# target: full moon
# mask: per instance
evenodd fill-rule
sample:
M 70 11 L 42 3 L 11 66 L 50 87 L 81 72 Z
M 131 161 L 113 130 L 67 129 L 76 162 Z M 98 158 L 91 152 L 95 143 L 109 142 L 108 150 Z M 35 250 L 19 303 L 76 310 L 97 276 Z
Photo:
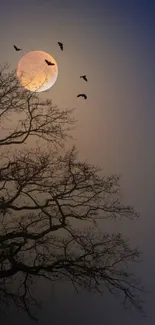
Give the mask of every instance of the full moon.
M 19 62 L 17 68 L 17 76 L 21 85 L 28 90 L 34 92 L 40 92 L 45 91 L 52 87 L 56 81 L 58 76 L 58 68 L 57 64 L 55 60 L 52 56 L 45 52 L 41 51 L 32 51 L 23 56 Z M 55 64 L 51 66 L 46 64 L 45 60 L 47 60 Z

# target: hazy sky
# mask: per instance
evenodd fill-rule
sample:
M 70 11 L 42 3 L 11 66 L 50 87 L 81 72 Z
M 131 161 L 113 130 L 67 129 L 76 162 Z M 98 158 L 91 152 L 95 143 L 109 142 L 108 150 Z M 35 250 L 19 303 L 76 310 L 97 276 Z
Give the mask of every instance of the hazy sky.
M 53 99 L 53 103 L 63 108 L 68 107 L 76 107 L 75 116 L 78 120 L 75 133 L 76 141 L 80 157 L 98 165 L 104 169 L 106 173 L 121 173 L 122 177 L 121 182 L 124 200 L 135 207 L 142 216 L 139 221 L 113 225 L 113 228 L 122 229 L 135 245 L 139 246 L 144 252 L 144 262 L 137 267 L 143 281 L 152 292 L 147 298 L 147 304 L 148 318 L 143 320 L 135 314 L 127 314 L 114 298 L 103 298 L 85 294 L 77 296 L 66 288 L 52 296 L 48 288 L 44 288 L 45 301 L 39 324 L 77 324 L 84 325 L 103 324 L 114 325 L 145 324 L 153 325 L 155 321 L 154 297 L 155 289 L 155 256 L 154 252 L 155 238 L 154 234 L 155 228 L 155 93 L 155 1 L 147 0 L 56 0 L 42 0 L 12 1 L 5 0 L 0 6 L 0 63 L 9 62 L 12 69 L 16 69 L 19 59 L 30 50 L 41 50 L 49 53 L 56 59 L 59 69 L 59 75 L 57 81 L 51 90 L 44 95 L 42 95 Z M 19 315 L 15 314 L 8 322 L 2 320 L 1 324 L 13 324 L 21 323 L 25 325 L 32 323 L 23 314 Z M 76 98 L 78 92 L 86 92 L 88 96 L 87 102 Z M 82 74 L 87 74 L 89 82 L 85 83 L 78 78 Z M 62 41 L 64 45 L 64 52 L 61 52 L 57 45 L 57 41 Z M 13 43 L 24 50 L 18 53 L 13 50 Z

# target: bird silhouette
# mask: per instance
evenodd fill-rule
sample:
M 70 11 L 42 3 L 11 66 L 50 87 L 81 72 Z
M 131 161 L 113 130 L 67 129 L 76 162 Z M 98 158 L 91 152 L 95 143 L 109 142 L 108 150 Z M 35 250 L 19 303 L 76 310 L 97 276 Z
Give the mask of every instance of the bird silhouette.
M 84 97 L 82 98 L 87 99 L 87 96 L 84 94 L 80 94 L 76 96 L 79 97 Z
M 46 61 L 47 65 L 51 66 L 55 65 L 55 64 L 51 62 L 46 59 L 45 58 L 45 63 Z
M 15 50 L 17 51 L 21 51 L 22 49 L 19 48 L 15 45 L 13 45 Z
M 63 51 L 63 43 L 59 42 L 58 43 L 58 44 L 61 50 Z
M 87 82 L 88 80 L 86 76 L 87 75 L 84 75 L 79 77 L 82 78 Z

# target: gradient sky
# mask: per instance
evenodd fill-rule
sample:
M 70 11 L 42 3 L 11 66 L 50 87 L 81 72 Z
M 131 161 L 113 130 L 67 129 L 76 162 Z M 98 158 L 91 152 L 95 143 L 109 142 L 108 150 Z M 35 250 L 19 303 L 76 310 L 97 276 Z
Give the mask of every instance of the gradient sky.
M 57 81 L 51 90 L 39 96 L 45 96 L 53 99 L 53 103 L 62 108 L 76 107 L 75 116 L 78 120 L 74 134 L 76 138 L 75 143 L 79 150 L 79 156 L 103 168 L 105 173 L 118 173 L 122 175 L 121 182 L 123 197 L 124 201 L 134 206 L 141 215 L 140 221 L 126 222 L 110 225 L 116 229 L 121 230 L 130 238 L 132 243 L 139 246 L 144 251 L 143 262 L 136 267 L 144 283 L 151 292 L 146 298 L 146 304 L 148 315 L 148 319 L 141 319 L 139 315 L 125 312 L 119 302 L 112 297 L 101 297 L 85 294 L 78 296 L 66 287 L 61 288 L 60 292 L 51 293 L 48 288 L 42 288 L 41 293 L 44 297 L 43 311 L 39 313 L 40 319 L 39 324 L 69 324 L 91 325 L 95 324 L 122 325 L 155 324 L 155 281 L 154 277 L 155 269 L 155 256 L 154 252 L 155 238 L 154 234 L 155 228 L 155 88 L 155 1 L 147 0 L 78 0 L 42 0 L 12 1 L 5 0 L 0 6 L 0 60 L 1 65 L 7 60 L 11 68 L 15 69 L 20 58 L 30 50 L 41 50 L 49 53 L 56 59 L 59 69 L 59 75 Z M 21 323 L 25 325 L 33 323 L 24 315 L 14 313 L 9 320 L 0 323 L 9 325 Z M 80 91 L 88 93 L 88 101 L 75 98 Z M 87 74 L 89 82 L 83 84 L 79 78 L 80 74 Z M 57 41 L 64 41 L 64 52 L 61 52 L 57 45 Z M 13 44 L 23 48 L 22 53 L 14 52 Z

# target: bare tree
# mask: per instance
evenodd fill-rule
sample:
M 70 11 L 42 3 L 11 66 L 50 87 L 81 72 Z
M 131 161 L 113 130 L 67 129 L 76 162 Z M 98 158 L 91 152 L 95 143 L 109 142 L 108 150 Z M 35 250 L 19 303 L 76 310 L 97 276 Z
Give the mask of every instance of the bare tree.
M 16 78 L 15 72 L 8 72 L 7 67 L 1 67 L 0 74 L 0 115 L 1 135 L 0 142 L 1 148 L 0 157 L 1 161 L 0 176 L 0 301 L 7 304 L 13 301 L 15 305 L 25 310 L 31 317 L 35 319 L 33 307 L 37 302 L 34 292 L 34 287 L 42 277 L 54 283 L 69 279 L 77 291 L 81 287 L 90 291 L 94 290 L 102 294 L 106 289 L 114 294 L 121 293 L 125 303 L 129 303 L 141 311 L 141 303 L 139 293 L 141 286 L 135 277 L 128 271 L 128 265 L 139 260 L 139 253 L 137 249 L 131 249 L 129 244 L 121 234 L 107 234 L 99 231 L 98 223 L 108 218 L 135 218 L 139 216 L 132 207 L 121 204 L 119 196 L 119 177 L 115 175 L 105 177 L 98 168 L 87 163 L 78 161 L 77 152 L 74 147 L 67 151 L 60 152 L 58 146 L 62 146 L 69 135 L 69 130 L 73 121 L 71 117 L 72 110 L 61 110 L 54 106 L 50 100 L 43 101 L 33 94 L 21 88 Z M 36 148 L 31 148 L 30 144 L 26 146 L 26 141 L 34 137 L 43 141 L 42 147 L 36 142 Z M 8 122 L 12 121 L 11 127 L 4 127 Z

